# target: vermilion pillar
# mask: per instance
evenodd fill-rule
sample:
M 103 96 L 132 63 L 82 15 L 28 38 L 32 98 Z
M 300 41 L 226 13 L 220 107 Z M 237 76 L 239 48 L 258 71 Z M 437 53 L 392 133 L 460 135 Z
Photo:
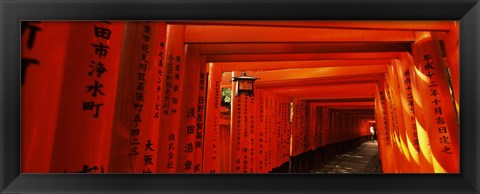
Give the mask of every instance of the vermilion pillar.
M 413 52 L 413 56 L 415 63 L 415 70 L 417 74 L 416 83 L 419 90 L 425 92 L 419 93 L 422 101 L 426 127 L 429 138 L 432 151 L 432 159 L 435 172 L 444 173 L 459 173 L 459 131 L 454 102 L 450 93 L 450 89 L 447 76 L 443 62 L 438 41 L 436 37 L 429 32 L 415 32 L 416 40 L 412 46 Z
M 405 61 L 395 60 L 396 72 L 398 77 L 399 89 L 400 106 L 400 110 L 403 115 L 403 121 L 405 128 L 405 143 L 407 147 L 403 149 L 409 152 L 411 157 L 410 164 L 411 168 L 411 172 L 421 172 L 421 159 L 420 148 L 417 131 L 415 114 L 414 109 L 414 100 L 412 92 L 412 87 L 411 85 L 412 79 L 410 75 L 409 64 Z
M 388 111 L 388 106 L 386 96 L 385 87 L 383 82 L 380 82 L 378 88 L 379 105 L 378 108 L 380 113 L 380 122 L 376 122 L 382 124 L 378 127 L 377 132 L 381 131 L 380 133 L 382 137 L 378 140 L 382 144 L 382 149 L 384 149 L 384 157 L 382 161 L 382 168 L 384 173 L 396 173 L 395 159 L 396 161 L 394 150 L 395 150 L 394 145 L 392 141 L 392 135 L 390 121 Z
M 411 159 L 410 153 L 408 148 L 407 139 L 406 129 L 405 127 L 403 111 L 404 107 L 401 102 L 399 89 L 400 85 L 399 84 L 400 80 L 398 78 L 397 71 L 398 71 L 397 67 L 396 60 L 392 60 L 391 64 L 388 67 L 388 73 L 389 81 L 391 92 L 391 98 L 393 106 L 393 112 L 395 120 L 395 126 L 397 130 L 396 132 L 400 151 L 401 151 L 402 155 L 402 165 L 403 172 L 416 172 L 411 167 Z
M 101 22 L 79 22 L 71 25 L 69 38 L 66 49 L 65 63 L 60 95 L 57 115 L 49 115 L 57 118 L 56 130 L 53 148 L 50 172 L 60 173 L 65 172 L 98 173 L 104 172 L 108 167 L 111 132 L 113 121 L 120 53 L 122 46 L 124 24 L 120 22 Z
M 109 168 L 108 172 L 117 173 L 151 173 L 155 172 L 157 160 L 158 132 L 159 120 L 160 96 L 158 87 L 163 79 L 163 74 L 158 72 L 163 70 L 163 63 L 160 58 L 159 53 L 164 52 L 164 47 L 161 46 L 165 40 L 166 32 L 166 24 L 163 22 L 126 22 L 125 27 L 125 33 L 122 54 L 119 58 L 120 62 L 118 88 L 115 97 L 116 99 L 112 133 L 107 134 L 112 137 L 111 146 L 109 157 L 114 159 L 109 161 Z
M 205 65 L 200 62 L 202 62 L 198 45 L 185 45 L 185 70 L 184 75 L 181 81 L 182 85 L 180 108 L 180 118 L 178 140 L 179 147 L 177 154 L 178 154 L 177 163 L 177 172 L 193 173 L 201 171 L 200 165 L 195 166 L 195 151 L 202 151 L 196 147 L 200 148 L 204 146 L 196 143 L 196 138 L 203 139 L 203 118 L 204 120 L 203 105 L 205 100 L 203 96 L 199 98 L 200 84 L 201 76 L 204 83 Z M 199 110 L 199 104 L 202 104 L 200 108 Z
M 412 94 L 413 98 L 414 112 L 419 114 L 415 114 L 415 121 L 417 132 L 421 156 L 422 160 L 421 161 L 421 172 L 430 173 L 434 172 L 433 168 L 430 141 L 428 135 L 424 117 L 423 110 L 423 105 L 420 96 L 421 90 L 420 92 L 416 84 L 417 74 L 414 64 L 413 59 L 411 55 L 407 53 L 403 53 L 401 58 L 409 63 L 409 69 L 411 80 Z
M 264 90 L 260 89 L 256 89 L 255 92 L 255 98 L 257 106 L 256 112 L 258 116 L 255 125 L 255 161 L 257 172 L 258 173 L 263 173 L 267 172 L 266 163 L 266 138 L 265 117 L 266 117 L 265 112 L 265 105 Z
M 57 122 L 57 117 L 59 109 L 59 104 L 65 66 L 70 64 L 66 59 L 66 54 L 70 32 L 71 23 L 67 22 L 44 22 L 26 21 L 22 22 L 21 49 L 21 68 L 22 72 L 21 105 L 21 168 L 21 172 L 36 173 L 45 173 L 50 172 L 50 166 Z
M 184 52 L 185 48 L 184 41 L 185 25 L 168 24 L 167 27 L 167 36 L 165 58 L 165 81 L 161 92 L 164 100 L 161 106 L 161 110 L 159 134 L 159 142 L 161 142 L 158 148 L 158 154 L 157 171 L 161 173 L 169 172 L 169 173 L 177 171 L 177 165 L 185 165 L 177 163 L 178 152 L 185 149 L 184 145 L 179 145 L 180 115 L 181 117 L 180 106 L 180 102 L 182 102 L 182 80 L 186 69 L 185 64 Z
M 224 171 L 220 171 L 219 167 L 220 163 L 219 159 L 221 156 L 224 160 L 231 161 L 231 156 L 232 151 L 228 145 L 228 149 L 220 151 L 220 146 L 225 146 L 223 142 L 231 142 L 230 145 L 235 142 L 230 141 L 230 137 L 228 137 L 229 140 L 223 140 L 224 136 L 220 136 L 221 132 L 220 124 L 221 120 L 220 121 L 221 96 L 221 88 L 222 74 L 220 64 L 213 65 L 212 63 L 209 63 L 208 78 L 208 90 L 206 106 L 206 117 L 205 136 L 203 148 L 204 149 L 203 160 L 203 172 L 206 173 L 227 172 L 231 172 L 229 165 Z M 232 102 L 234 100 L 232 97 Z M 227 134 L 231 135 L 231 133 Z M 232 112 L 233 114 L 233 107 Z
M 205 139 L 206 114 L 207 92 L 208 77 L 207 68 L 209 68 L 207 65 L 206 56 L 200 56 L 200 60 L 198 65 L 200 66 L 199 83 L 197 87 L 199 88 L 198 93 L 198 100 L 196 100 L 197 112 L 197 118 L 195 124 L 195 146 L 194 150 L 195 154 L 194 167 L 194 172 L 201 173 L 203 168 L 204 145 Z M 225 137 L 220 135 L 224 133 L 219 133 L 220 138 Z M 190 94 L 187 91 L 186 94 Z

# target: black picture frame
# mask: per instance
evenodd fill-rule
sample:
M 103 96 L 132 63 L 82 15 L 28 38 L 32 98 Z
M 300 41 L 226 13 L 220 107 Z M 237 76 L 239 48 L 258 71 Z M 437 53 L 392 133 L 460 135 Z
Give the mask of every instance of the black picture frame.
M 0 57 L 1 61 L 0 72 L 0 139 L 0 193 L 82 193 L 86 192 L 99 193 L 224 193 L 415 193 L 479 193 L 479 90 L 480 4 L 478 0 L 391 0 L 387 1 L 375 0 L 243 0 L 178 0 L 162 1 L 142 0 L 138 1 L 78 0 L 0 0 Z M 100 19 L 118 20 L 332 20 L 460 20 L 460 37 L 461 125 L 461 167 L 460 174 L 413 175 L 335 174 L 147 174 L 20 174 L 20 20 L 96 20 Z

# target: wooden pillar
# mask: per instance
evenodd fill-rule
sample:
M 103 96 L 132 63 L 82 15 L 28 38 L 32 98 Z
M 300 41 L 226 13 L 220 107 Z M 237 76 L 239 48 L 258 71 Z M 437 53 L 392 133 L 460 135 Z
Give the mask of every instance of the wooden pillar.
M 207 112 L 206 114 L 207 105 L 206 107 L 207 99 L 208 75 L 207 70 L 208 66 L 207 65 L 206 56 L 201 56 L 198 64 L 200 67 L 198 90 L 198 98 L 196 101 L 197 113 L 197 117 L 195 123 L 195 146 L 194 151 L 195 155 L 194 164 L 194 173 L 202 173 L 203 166 L 204 148 L 206 125 L 206 118 Z M 224 138 L 223 133 L 219 133 L 219 139 Z M 189 95 L 189 92 L 184 93 Z M 221 98 L 221 95 L 218 96 Z
M 254 149 L 255 155 L 255 160 L 254 160 L 256 165 L 257 173 L 263 173 L 267 172 L 265 162 L 266 164 L 265 155 L 266 149 L 265 123 L 265 105 L 264 90 L 258 88 L 255 92 L 255 98 L 257 106 L 256 111 L 257 116 L 258 114 L 257 122 L 255 122 L 255 151 Z
M 162 113 L 160 117 L 159 142 L 161 142 L 158 148 L 158 154 L 157 171 L 161 173 L 169 173 L 176 172 L 178 165 L 184 165 L 177 162 L 178 152 L 184 149 L 183 145 L 179 145 L 180 116 L 181 116 L 180 104 L 183 100 L 181 91 L 183 86 L 182 80 L 185 72 L 185 60 L 184 56 L 185 48 L 184 41 L 185 25 L 168 24 L 167 27 L 167 33 L 165 57 L 165 82 L 164 86 L 161 90 L 163 97 L 163 102 L 161 107 Z
M 228 161 L 232 161 L 230 157 L 233 151 L 229 148 L 222 153 L 220 153 L 220 145 L 224 142 L 219 140 L 224 137 L 220 137 L 220 119 L 221 97 L 222 99 L 221 91 L 221 87 L 222 75 L 221 68 L 220 64 L 213 65 L 212 63 L 209 63 L 208 78 L 208 88 L 206 110 L 206 119 L 205 136 L 203 150 L 204 148 L 203 161 L 203 173 L 232 172 L 229 165 L 225 171 L 220 171 L 219 167 L 220 161 L 218 158 L 222 157 Z M 226 142 L 230 142 L 230 146 L 234 143 L 230 137 L 232 135 L 233 135 L 230 131 L 229 136 L 229 140 L 225 140 Z M 231 106 L 231 112 L 234 113 L 234 100 L 232 97 Z M 233 121 L 234 117 L 229 118 Z M 230 128 L 234 127 L 230 124 Z
M 421 161 L 421 172 L 428 173 L 434 173 L 431 154 L 431 148 L 429 139 L 428 134 L 426 130 L 425 120 L 424 118 L 422 101 L 420 97 L 420 92 L 418 88 L 416 83 L 417 75 L 414 64 L 412 56 L 408 53 L 403 53 L 401 58 L 409 63 L 409 69 L 411 80 L 412 94 L 414 109 L 414 113 L 419 113 L 415 115 L 415 122 L 417 133 L 420 150 L 421 158 L 420 163 Z
M 437 38 L 429 32 L 416 32 L 416 41 L 412 44 L 413 56 L 415 63 L 415 70 L 417 74 L 416 83 L 420 92 L 420 97 L 422 101 L 426 127 L 429 138 L 432 151 L 432 159 L 435 172 L 442 173 L 459 173 L 459 130 L 454 103 L 450 93 L 450 89 Z
M 405 142 L 407 146 L 405 149 L 409 152 L 411 157 L 410 164 L 411 168 L 411 172 L 421 172 L 420 164 L 421 162 L 420 148 L 419 144 L 415 118 L 414 105 L 414 101 L 412 91 L 411 83 L 412 79 L 410 75 L 409 66 L 405 61 L 395 60 L 396 72 L 398 77 L 400 101 L 401 106 L 401 110 L 400 110 L 403 115 L 403 121 L 405 128 L 405 133 L 406 137 Z
M 386 94 L 386 89 L 385 85 L 382 80 L 382 83 L 379 83 L 379 94 L 380 100 L 381 110 L 381 120 L 383 120 L 382 124 L 383 128 L 378 130 L 382 130 L 383 137 L 384 143 L 385 153 L 385 160 L 382 160 L 382 168 L 384 173 L 396 173 L 397 171 L 395 160 L 396 160 L 395 153 L 395 148 L 392 139 L 391 121 L 390 120 L 391 115 L 389 114 L 388 105 Z
M 400 88 L 399 81 L 397 73 L 398 69 L 397 68 L 397 61 L 393 59 L 391 63 L 388 67 L 388 73 L 389 81 L 391 92 L 391 98 L 393 106 L 394 121 L 395 123 L 394 125 L 396 129 L 396 135 L 398 140 L 398 146 L 402 154 L 401 156 L 402 160 L 401 166 L 404 173 L 408 173 L 415 172 L 411 167 L 411 158 L 407 143 L 406 129 L 405 126 L 403 112 L 404 107 L 401 102 L 399 88 Z
M 57 122 L 57 117 L 60 105 L 59 103 L 62 90 L 63 75 L 65 66 L 69 64 L 66 59 L 67 47 L 69 43 L 70 29 L 72 23 L 66 22 L 39 22 L 30 21 L 26 22 L 22 22 L 21 47 L 21 68 L 22 72 L 21 105 L 21 167 L 22 173 L 46 173 L 50 172 L 50 166 Z
M 59 173 L 65 172 L 100 173 L 105 171 L 108 167 L 108 154 L 113 120 L 120 54 L 123 36 L 124 22 L 79 22 L 71 25 L 68 43 L 61 90 L 57 115 L 50 115 L 58 117 L 54 142 L 50 172 Z
M 199 96 L 201 86 L 200 83 L 201 78 L 204 82 L 205 65 L 202 62 L 199 50 L 199 45 L 185 45 L 185 54 L 184 65 L 186 70 L 182 79 L 181 78 L 182 86 L 180 108 L 180 121 L 179 125 L 180 129 L 178 135 L 178 144 L 177 172 L 191 173 L 201 171 L 200 165 L 195 165 L 195 157 L 196 151 L 201 151 L 202 145 L 195 144 L 198 137 L 201 141 L 203 134 L 203 121 L 204 117 L 203 110 L 204 98 Z M 197 121 L 200 121 L 199 124 L 197 127 Z M 202 106 L 201 110 L 199 110 L 199 106 Z
M 120 62 L 120 72 L 117 87 L 114 118 L 112 132 L 109 134 L 112 138 L 109 156 L 113 158 L 109 163 L 110 166 L 108 172 L 117 173 L 135 172 L 136 173 L 149 173 L 156 172 L 158 139 L 159 111 L 161 102 L 161 96 L 157 88 L 163 79 L 163 74 L 157 72 L 163 70 L 163 62 L 159 54 L 165 51 L 162 45 L 166 37 L 166 24 L 163 22 L 127 22 L 125 25 L 125 33 L 122 54 L 119 58 Z

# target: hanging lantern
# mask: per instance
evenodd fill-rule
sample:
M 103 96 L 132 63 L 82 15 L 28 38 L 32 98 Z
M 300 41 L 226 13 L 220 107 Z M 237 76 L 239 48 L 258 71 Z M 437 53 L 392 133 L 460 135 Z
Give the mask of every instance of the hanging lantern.
M 249 96 L 253 96 L 254 94 L 254 87 L 253 85 L 254 83 L 258 78 L 246 75 L 246 71 L 245 73 L 244 71 L 242 76 L 234 77 L 232 77 L 232 81 L 237 82 L 235 96 L 239 96 L 238 95 L 243 93 Z

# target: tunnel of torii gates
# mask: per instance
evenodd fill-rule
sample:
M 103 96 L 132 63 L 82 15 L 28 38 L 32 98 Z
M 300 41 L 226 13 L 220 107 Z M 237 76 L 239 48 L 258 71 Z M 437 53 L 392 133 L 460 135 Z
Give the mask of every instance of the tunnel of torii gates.
M 374 123 L 378 138 L 379 155 L 383 173 L 459 173 L 459 23 L 454 21 L 334 21 L 183 21 L 171 22 L 153 21 L 31 22 L 22 22 L 22 59 L 21 170 L 25 173 L 49 172 L 56 173 L 241 173 L 307 172 L 328 159 L 368 140 L 370 126 Z M 236 88 L 231 76 L 239 76 L 244 72 L 259 79 L 254 84 L 254 96 L 238 95 L 232 91 L 230 108 L 222 106 L 222 88 Z M 290 118 L 290 106 L 294 112 Z

